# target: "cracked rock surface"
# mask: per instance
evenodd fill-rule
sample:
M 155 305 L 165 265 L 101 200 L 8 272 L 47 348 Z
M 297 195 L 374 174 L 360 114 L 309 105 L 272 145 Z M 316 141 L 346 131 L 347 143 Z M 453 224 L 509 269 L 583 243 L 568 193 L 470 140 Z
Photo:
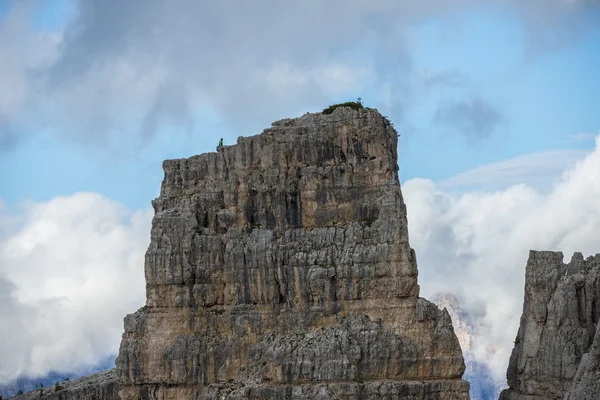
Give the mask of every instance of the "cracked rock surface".
M 468 384 L 461 379 L 465 366 L 448 313 L 419 297 L 415 252 L 409 247 L 406 214 L 397 174 L 397 132 L 376 110 L 340 108 L 330 115 L 314 114 L 278 121 L 260 135 L 239 138 L 236 145 L 220 148 L 218 152 L 163 162 L 165 174 L 160 195 L 153 203 L 155 214 L 145 265 L 147 300 L 145 308 L 127 317 L 117 367 L 121 399 L 468 399 Z
M 562 252 L 531 251 L 526 270 L 525 297 L 522 317 L 507 373 L 509 389 L 503 390 L 500 400 L 583 400 L 600 398 L 600 338 L 598 321 L 600 317 L 600 254 L 584 260 L 582 253 L 575 253 L 569 265 L 564 263 Z

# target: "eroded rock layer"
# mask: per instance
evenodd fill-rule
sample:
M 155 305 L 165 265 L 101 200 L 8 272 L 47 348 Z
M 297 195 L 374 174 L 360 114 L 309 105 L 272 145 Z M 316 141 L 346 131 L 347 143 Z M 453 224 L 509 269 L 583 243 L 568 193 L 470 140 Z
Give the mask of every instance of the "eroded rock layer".
M 153 203 L 155 214 L 145 265 L 147 302 L 144 308 L 127 317 L 117 367 L 121 399 L 468 399 L 468 383 L 462 380 L 464 361 L 448 313 L 418 296 L 416 255 L 409 246 L 406 213 L 397 174 L 397 133 L 376 110 L 340 108 L 330 115 L 308 114 L 301 118 L 281 120 L 257 136 L 239 138 L 237 144 L 191 158 L 165 161 L 161 194 Z
M 600 317 L 600 254 L 585 260 L 581 253 L 575 253 L 569 264 L 563 263 L 563 254 L 559 252 L 531 251 L 527 265 L 523 314 L 508 368 L 507 377 L 509 388 L 502 392 L 500 400 L 563 400 L 600 399 L 600 386 L 598 382 L 600 375 L 600 338 L 598 321 Z

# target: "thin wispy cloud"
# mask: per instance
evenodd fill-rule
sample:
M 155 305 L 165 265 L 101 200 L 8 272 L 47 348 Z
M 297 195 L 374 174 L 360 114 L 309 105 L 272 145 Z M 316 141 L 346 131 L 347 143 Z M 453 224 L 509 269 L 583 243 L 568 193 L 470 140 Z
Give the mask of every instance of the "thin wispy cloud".
M 455 190 L 459 189 L 498 190 L 505 189 L 513 185 L 524 184 L 542 192 L 552 189 L 559 180 L 562 172 L 574 164 L 590 151 L 578 150 L 566 149 L 529 154 L 498 162 L 490 163 L 458 174 L 448 179 L 441 181 L 438 185 L 440 189 L 449 190 Z
M 436 70 L 428 69 L 424 70 L 420 72 L 421 81 L 423 85 L 430 87 L 441 85 L 441 86 L 460 87 L 465 86 L 468 82 L 468 77 L 458 71 Z
M 600 132 L 596 134 L 586 133 L 580 133 L 574 134 L 568 137 L 564 140 L 559 143 L 574 143 L 589 142 L 593 142 L 595 139 L 600 133 Z

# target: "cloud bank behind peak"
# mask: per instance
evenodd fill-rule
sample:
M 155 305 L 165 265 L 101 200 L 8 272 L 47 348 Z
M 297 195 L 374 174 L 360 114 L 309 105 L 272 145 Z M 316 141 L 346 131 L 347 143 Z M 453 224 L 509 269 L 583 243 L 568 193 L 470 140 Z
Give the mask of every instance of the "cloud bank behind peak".
M 433 297 L 437 293 L 455 293 L 475 321 L 481 334 L 474 346 L 474 352 L 479 361 L 490 366 L 498 378 L 504 376 L 517 329 L 522 307 L 525 267 L 530 249 L 562 251 L 567 263 L 576 250 L 587 255 L 600 253 L 600 239 L 597 234 L 600 229 L 600 215 L 597 209 L 597 200 L 600 196 L 600 135 L 594 150 L 576 161 L 572 160 L 549 191 L 541 192 L 529 184 L 521 183 L 493 189 L 477 189 L 459 193 L 446 191 L 436 183 L 423 179 L 408 180 L 402 188 L 407 206 L 411 244 L 415 249 L 418 257 L 420 283 L 423 297 Z M 493 166 L 480 168 L 473 176 L 479 185 L 482 172 L 487 170 L 491 181 L 497 168 Z M 546 164 L 550 171 L 555 171 L 555 165 L 551 162 Z M 530 167 L 521 164 L 526 171 Z M 462 179 L 469 177 L 467 172 Z M 512 165 L 517 168 L 518 162 Z

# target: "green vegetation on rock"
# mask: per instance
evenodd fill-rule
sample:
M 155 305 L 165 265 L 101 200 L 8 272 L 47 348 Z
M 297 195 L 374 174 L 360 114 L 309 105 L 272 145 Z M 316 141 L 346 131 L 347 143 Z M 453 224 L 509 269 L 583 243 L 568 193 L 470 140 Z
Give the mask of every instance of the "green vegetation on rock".
M 363 103 L 362 105 L 362 100 L 360 97 L 356 100 L 358 101 L 353 101 L 335 104 L 328 107 L 321 112 L 326 115 L 331 114 L 338 108 L 341 107 L 350 107 L 355 110 L 361 109 L 364 108 Z

